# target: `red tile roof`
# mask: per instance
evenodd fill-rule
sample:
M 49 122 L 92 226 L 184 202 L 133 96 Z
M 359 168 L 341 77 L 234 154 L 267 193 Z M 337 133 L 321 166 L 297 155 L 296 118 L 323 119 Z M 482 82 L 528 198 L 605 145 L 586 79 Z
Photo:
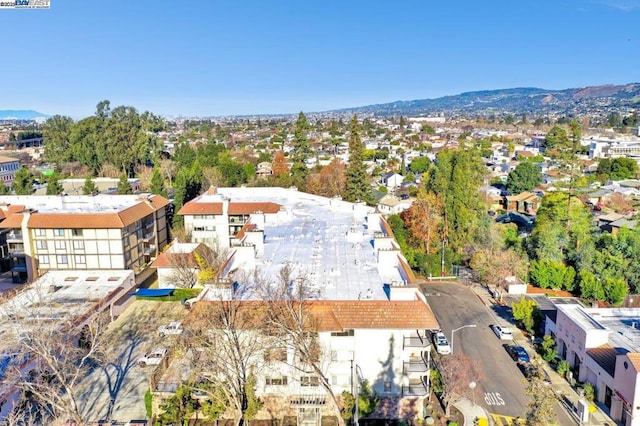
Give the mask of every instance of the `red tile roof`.
M 310 313 L 316 320 L 317 331 L 324 332 L 342 331 L 348 329 L 382 329 L 415 330 L 440 329 L 439 324 L 429 306 L 421 300 L 417 299 L 413 301 L 394 301 L 356 300 L 340 301 L 330 300 L 309 302 L 308 306 Z M 268 309 L 269 302 L 261 301 L 239 301 L 245 306 L 247 312 L 258 313 Z M 215 300 L 215 302 L 202 302 L 196 306 L 201 314 L 223 303 Z
M 223 206 L 222 202 L 196 202 L 190 201 L 183 206 L 178 212 L 179 215 L 202 215 L 207 214 L 222 215 L 223 211 Z
M 23 219 L 25 217 L 21 214 L 17 213 L 15 214 L 11 214 L 7 216 L 8 217 L 1 222 L 0 223 L 0 228 L 8 229 L 21 228 Z
M 281 205 L 276 203 L 270 202 L 230 202 L 228 212 L 229 215 L 248 214 L 254 213 L 259 211 L 265 213 L 270 214 L 274 214 L 280 211 Z

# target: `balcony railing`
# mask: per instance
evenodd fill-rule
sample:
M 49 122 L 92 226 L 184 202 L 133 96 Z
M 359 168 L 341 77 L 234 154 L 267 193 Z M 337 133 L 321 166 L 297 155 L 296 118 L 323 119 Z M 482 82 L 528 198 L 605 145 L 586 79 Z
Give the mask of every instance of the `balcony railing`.
M 421 397 L 427 395 L 428 391 L 426 384 L 421 380 L 413 380 L 406 386 L 402 386 L 402 397 Z
M 403 348 L 423 348 L 425 349 L 430 347 L 430 342 L 426 336 L 422 336 L 417 333 L 415 333 L 409 336 L 404 336 L 403 343 Z
M 155 253 L 156 247 L 155 245 L 150 245 L 144 248 L 144 254 L 146 255 L 150 255 Z
M 423 375 L 429 371 L 429 367 L 427 361 L 421 357 L 415 357 L 403 363 L 403 370 L 404 374 L 409 375 L 417 373 Z
M 23 234 L 20 232 L 10 232 L 12 233 L 8 233 L 6 238 L 7 242 L 22 242 L 23 240 Z

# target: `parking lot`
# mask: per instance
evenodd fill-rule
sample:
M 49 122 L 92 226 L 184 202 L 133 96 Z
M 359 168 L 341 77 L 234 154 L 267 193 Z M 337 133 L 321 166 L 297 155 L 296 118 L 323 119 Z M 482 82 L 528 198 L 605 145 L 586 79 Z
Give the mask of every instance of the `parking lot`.
M 106 363 L 97 366 L 83 382 L 81 402 L 88 420 L 97 421 L 108 418 L 122 422 L 146 418 L 144 396 L 149 387 L 150 374 L 154 371 L 154 366 L 140 367 L 137 363 L 138 358 L 147 351 L 159 346 L 170 346 L 175 336 L 160 337 L 157 331 L 158 327 L 169 322 L 182 319 L 188 311 L 178 302 L 158 302 L 143 300 L 136 300 L 109 327 L 109 341 L 113 342 L 105 352 Z

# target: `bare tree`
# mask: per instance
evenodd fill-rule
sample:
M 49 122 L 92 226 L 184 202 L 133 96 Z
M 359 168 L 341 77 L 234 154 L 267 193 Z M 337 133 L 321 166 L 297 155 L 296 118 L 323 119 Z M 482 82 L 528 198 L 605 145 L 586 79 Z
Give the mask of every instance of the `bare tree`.
M 19 358 L 26 362 L 12 366 L 8 379 L 11 385 L 22 392 L 25 406 L 36 407 L 33 414 L 43 418 L 72 420 L 79 424 L 86 423 L 88 414 L 81 397 L 80 382 L 87 376 L 95 365 L 102 357 L 102 350 L 106 343 L 105 332 L 109 319 L 105 314 L 93 316 L 81 325 L 71 320 L 63 320 L 39 319 L 30 321 L 26 318 L 14 318 L 12 341 L 17 349 Z
M 171 271 L 170 278 L 177 287 L 184 288 L 191 288 L 198 284 L 203 284 L 215 278 L 219 274 L 220 270 L 228 258 L 228 249 L 212 249 L 204 244 L 200 244 L 196 249 L 191 252 L 167 252 L 166 254 L 171 265 Z M 173 247 L 180 247 L 175 245 Z
M 237 425 L 241 426 L 255 415 L 261 406 L 255 395 L 255 373 L 263 368 L 265 353 L 269 351 L 268 336 L 262 335 L 261 330 L 264 316 L 261 302 L 253 302 L 233 300 L 221 300 L 219 301 L 197 304 L 187 325 L 188 331 L 186 341 L 191 353 L 193 370 L 199 372 L 195 382 L 205 380 L 214 386 L 205 388 L 211 390 L 208 394 L 217 404 L 221 403 L 226 404 Z
M 325 373 L 326 369 L 324 364 L 328 359 L 323 353 L 318 336 L 318 322 L 312 313 L 311 306 L 312 300 L 317 298 L 318 294 L 304 275 L 294 277 L 292 268 L 288 263 L 280 271 L 277 282 L 261 286 L 263 300 L 267 301 L 268 305 L 266 310 L 265 325 L 266 329 L 276 337 L 281 345 L 292 347 L 294 354 L 294 358 L 288 362 L 291 367 L 302 373 L 307 373 L 311 371 L 318 380 L 318 384 L 324 389 L 336 414 L 337 421 L 340 426 L 345 424 L 340 412 L 340 406 L 337 396 L 332 389 L 330 380 Z
M 450 407 L 463 398 L 473 397 L 473 387 L 469 384 L 480 381 L 481 375 L 481 371 L 475 362 L 470 359 L 466 354 L 457 354 L 442 358 L 438 366 L 438 370 L 442 379 L 442 399 L 445 407 L 446 415 L 450 416 Z
M 527 426 L 542 426 L 552 424 L 556 418 L 556 414 L 555 410 L 557 399 L 553 389 L 544 382 L 542 363 L 539 357 L 535 357 L 531 363 L 532 373 L 529 377 L 529 380 L 526 389 L 526 393 L 530 399 L 527 405 L 527 411 L 525 415 L 525 421 Z
M 507 278 L 512 277 L 525 278 L 527 271 L 527 264 L 523 257 L 511 249 L 501 251 L 485 250 L 479 250 L 474 253 L 471 259 L 470 265 L 482 283 L 505 290 L 509 283 Z
M 159 167 L 161 172 L 164 177 L 168 180 L 169 184 L 168 186 L 171 187 L 172 185 L 173 179 L 175 176 L 176 171 L 176 167 L 173 161 L 169 159 L 161 159 L 159 163 Z

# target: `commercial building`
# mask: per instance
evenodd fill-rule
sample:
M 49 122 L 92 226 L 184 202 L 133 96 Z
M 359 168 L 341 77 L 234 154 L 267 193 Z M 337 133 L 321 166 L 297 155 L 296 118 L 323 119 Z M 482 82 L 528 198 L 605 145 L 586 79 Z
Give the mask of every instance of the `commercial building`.
M 596 399 L 609 410 L 610 417 L 626 426 L 640 426 L 640 308 L 589 308 L 576 304 L 556 305 L 557 309 L 555 321 L 547 317 L 546 333 L 554 335 L 557 345 L 556 350 L 561 357 L 568 362 L 571 368 L 572 380 L 591 383 L 596 389 Z
M 148 266 L 167 243 L 168 231 L 165 211 L 169 201 L 162 196 L 144 194 L 138 195 L 54 196 L 0 196 L 0 227 L 6 234 L 5 258 L 8 262 L 15 281 L 31 281 L 49 270 L 114 270 L 130 269 L 135 272 L 137 281 L 146 278 Z

